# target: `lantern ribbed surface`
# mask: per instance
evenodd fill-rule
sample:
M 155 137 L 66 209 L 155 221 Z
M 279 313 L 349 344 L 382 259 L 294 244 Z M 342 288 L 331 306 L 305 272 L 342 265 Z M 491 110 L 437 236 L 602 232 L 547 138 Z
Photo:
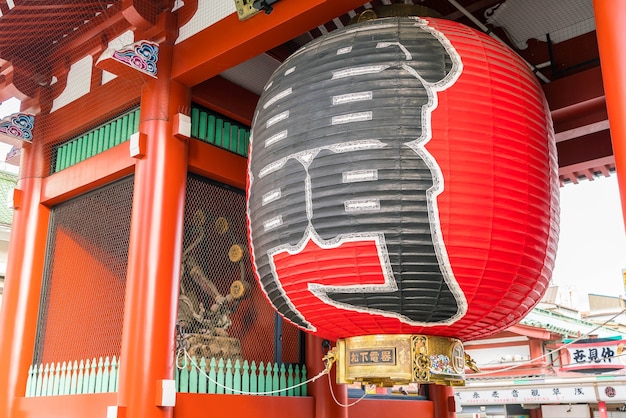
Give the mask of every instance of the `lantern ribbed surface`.
M 497 41 L 458 23 L 436 19 L 385 18 L 352 25 L 314 40 L 286 60 L 271 77 L 259 102 L 252 129 L 248 179 L 248 224 L 255 273 L 271 304 L 283 317 L 308 331 L 330 340 L 358 335 L 416 333 L 454 337 L 467 340 L 489 335 L 517 322 L 540 300 L 548 284 L 554 262 L 558 229 L 558 195 L 556 150 L 547 105 L 537 81 L 519 57 Z

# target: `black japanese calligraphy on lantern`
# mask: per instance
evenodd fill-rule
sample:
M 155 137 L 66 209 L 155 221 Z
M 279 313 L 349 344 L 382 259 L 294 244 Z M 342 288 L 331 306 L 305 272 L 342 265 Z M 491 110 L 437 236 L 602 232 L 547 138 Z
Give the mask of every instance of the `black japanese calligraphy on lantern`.
M 453 84 L 462 69 L 460 57 L 443 35 L 428 27 L 424 21 L 412 19 L 376 21 L 335 33 L 313 46 L 297 52 L 278 72 L 261 98 L 254 124 L 249 175 L 250 181 L 248 203 L 255 264 L 261 285 L 276 309 L 289 320 L 306 329 L 315 330 L 315 326 L 304 317 L 282 286 L 275 260 L 281 254 L 298 255 L 310 241 L 320 248 L 332 250 L 347 242 L 375 242 L 385 283 L 373 285 L 356 282 L 351 284 L 309 283 L 307 288 L 325 304 L 352 311 L 389 316 L 411 325 L 443 325 L 453 323 L 466 313 L 467 302 L 453 275 L 441 234 L 436 198 L 443 188 L 443 177 L 436 161 L 424 147 L 431 137 L 431 113 L 437 103 L 437 93 Z

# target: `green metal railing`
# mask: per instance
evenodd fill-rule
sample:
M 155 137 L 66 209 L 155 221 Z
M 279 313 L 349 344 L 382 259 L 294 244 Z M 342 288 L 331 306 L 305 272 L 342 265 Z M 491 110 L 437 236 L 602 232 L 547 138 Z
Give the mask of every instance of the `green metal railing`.
M 246 360 L 242 362 L 211 358 L 209 362 L 202 356 L 193 366 L 186 358 L 181 360 L 181 367 L 176 376 L 176 388 L 178 392 L 213 394 L 238 394 L 284 396 L 307 396 L 306 381 L 306 367 L 302 365 L 290 365 L 260 362 L 258 366 L 253 360 L 251 364 Z
M 185 359 L 181 359 L 175 376 L 176 392 L 206 394 L 239 394 L 285 396 L 306 396 L 306 367 L 302 365 L 268 363 L 244 362 L 211 358 L 208 362 L 203 356 L 193 365 Z M 119 361 L 116 357 L 97 359 L 33 365 L 29 367 L 26 391 L 26 397 L 34 397 L 117 392 Z
M 196 139 L 200 140 L 233 152 L 244 157 L 248 157 L 248 152 L 250 137 L 250 130 L 242 125 L 240 125 L 210 111 L 196 107 L 192 107 L 191 116 L 191 121 L 192 125 L 191 132 L 191 136 Z
M 74 165 L 130 139 L 131 135 L 139 131 L 139 107 L 129 112 L 124 114 L 113 120 L 58 146 L 56 150 L 52 172 L 55 173 Z M 250 130 L 246 127 L 229 120 L 219 115 L 197 107 L 193 107 L 191 116 L 192 128 L 192 137 L 230 151 L 247 158 L 250 139 Z
M 56 148 L 56 154 L 53 166 L 53 174 L 74 165 L 130 139 L 130 136 L 138 131 L 139 125 L 139 107 L 105 124 L 101 125 L 90 131 L 61 145 Z
M 52 396 L 78 394 L 113 392 L 117 391 L 119 363 L 115 356 L 111 358 L 96 358 L 71 362 L 30 365 L 27 382 L 26 397 Z

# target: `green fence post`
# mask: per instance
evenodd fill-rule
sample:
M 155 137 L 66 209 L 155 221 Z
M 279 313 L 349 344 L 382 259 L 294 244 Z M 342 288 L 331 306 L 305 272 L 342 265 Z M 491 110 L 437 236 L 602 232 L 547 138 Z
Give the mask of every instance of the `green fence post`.
M 62 377 L 61 374 L 61 363 L 57 362 L 56 367 L 52 363 L 52 367 L 54 367 L 54 377 L 52 383 L 52 393 L 54 396 L 58 396 L 61 392 Z
M 249 390 L 251 394 L 255 394 L 258 392 L 257 367 L 255 361 L 252 361 L 252 363 L 250 367 L 250 390 Z
M 233 385 L 233 378 L 232 363 L 230 359 L 227 359 L 226 364 L 224 385 L 226 386 L 225 393 L 227 394 L 231 394 L 233 393 L 232 389 Z
M 189 393 L 198 393 L 198 371 L 197 358 L 193 358 L 190 362 L 191 368 L 189 375 Z
M 47 363 L 44 368 L 43 381 L 41 391 L 41 396 L 48 396 L 48 392 L 49 374 L 49 367 Z
M 292 364 L 289 364 L 287 368 L 287 387 L 289 388 L 287 391 L 286 396 L 294 396 L 294 389 L 293 387 L 295 383 L 294 382 L 294 378 L 293 374 L 294 372 Z
M 262 393 L 266 391 L 265 381 L 266 383 L 264 371 L 265 371 L 264 363 L 262 361 L 259 365 L 258 370 L 259 371 L 258 376 L 258 382 L 257 386 L 258 394 L 264 394 Z
M 76 394 L 84 394 L 83 389 L 85 381 L 85 373 L 84 375 L 85 368 L 84 361 L 80 359 L 79 369 L 78 367 L 77 383 Z
M 236 359 L 234 366 L 233 382 L 233 386 L 232 386 L 235 391 L 234 393 L 239 395 L 242 390 L 242 386 L 241 365 L 239 359 Z
M 35 372 L 37 376 L 35 390 L 34 396 L 41 396 L 42 390 L 42 383 L 43 375 L 42 377 L 43 370 L 43 366 L 41 363 L 38 368 L 35 364 Z
M 77 392 L 77 388 L 78 368 L 78 364 L 76 360 L 71 364 L 71 374 L 70 383 L 69 394 L 76 394 Z
M 266 392 L 270 392 L 274 390 L 273 381 L 273 367 L 272 363 L 267 362 L 266 365 L 265 386 L 265 390 Z M 274 396 L 274 394 L 268 394 L 265 396 Z
M 225 373 L 224 368 L 225 364 L 224 363 L 223 358 L 220 358 L 218 362 L 217 375 L 217 386 L 216 390 L 218 394 L 224 394 L 225 392 Z
M 97 368 L 96 358 L 94 357 L 91 362 L 88 379 L 88 389 L 87 393 L 92 394 L 97 392 L 95 392 L 96 380 L 96 366 Z
M 49 397 L 50 396 L 54 395 L 55 384 L 57 379 L 57 376 L 55 376 L 56 368 L 55 370 L 55 365 L 54 363 L 50 363 L 49 374 L 48 383 L 48 387 L 46 393 Z
M 280 389 L 286 389 L 287 387 L 286 367 L 285 367 L 284 363 L 280 365 L 279 374 L 279 381 Z M 279 394 L 281 396 L 286 396 L 287 394 L 286 390 L 282 390 Z
M 184 393 L 188 393 L 189 391 L 189 375 L 188 360 L 186 356 L 183 360 L 183 363 L 182 368 L 180 372 L 180 387 L 179 392 Z
M 280 389 L 279 380 L 279 368 L 277 363 L 274 363 L 272 370 L 272 391 L 276 391 Z M 272 396 L 277 396 L 281 393 L 279 392 L 276 392 L 272 393 Z
M 95 381 L 94 392 L 92 393 L 100 393 L 102 392 L 103 364 L 103 360 L 101 356 L 98 361 L 97 366 L 95 377 Z
M 209 388 L 208 393 L 212 394 L 216 394 L 217 392 L 217 388 L 216 384 L 217 378 L 216 367 L 217 369 L 216 361 L 214 357 L 212 357 L 210 361 L 210 370 L 208 374 L 209 378 Z
M 201 357 L 200 364 L 200 369 L 202 372 L 199 377 L 198 386 L 198 393 L 202 393 L 204 394 L 208 393 L 206 371 L 207 362 L 205 357 Z
M 307 376 L 306 367 L 305 365 L 301 365 L 301 383 L 307 381 Z M 307 385 L 305 384 L 301 386 L 300 385 L 301 391 L 301 396 L 307 396 Z
M 102 392 L 110 392 L 109 386 L 110 378 L 110 360 L 108 356 L 104 358 L 104 365 L 102 375 L 101 393 Z
M 118 376 L 119 363 L 115 356 L 114 355 L 111 363 L 111 367 L 110 382 L 109 387 L 111 392 L 117 392 Z
M 28 374 L 26 390 L 26 397 L 31 397 L 32 395 L 33 382 L 35 382 L 35 380 L 33 374 L 33 367 L 32 363 L 29 367 Z

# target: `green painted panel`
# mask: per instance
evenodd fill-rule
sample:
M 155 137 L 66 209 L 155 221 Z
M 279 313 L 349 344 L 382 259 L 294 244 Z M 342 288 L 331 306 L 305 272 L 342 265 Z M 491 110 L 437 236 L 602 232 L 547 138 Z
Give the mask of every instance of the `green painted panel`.
M 97 140 L 97 153 L 101 153 L 105 150 L 104 145 L 104 129 L 105 128 L 101 127 L 96 130 Z
M 224 122 L 221 118 L 216 118 L 215 141 L 215 145 L 220 146 L 221 148 L 222 144 Z
M 194 138 L 199 138 L 199 124 L 200 110 L 197 108 L 192 108 L 191 113 L 191 136 Z
M 64 162 L 66 145 L 64 145 L 57 148 L 57 153 L 55 167 L 55 172 L 61 171 L 64 167 Z
M 76 142 L 72 142 L 71 144 L 70 142 L 70 152 L 69 165 L 74 165 L 76 162 L 76 154 L 77 146 Z
M 120 119 L 117 119 L 114 123 L 115 127 L 114 132 L 115 141 L 115 145 L 119 145 L 120 143 L 124 142 L 125 138 L 122 137 L 122 124 Z
M 97 148 L 98 147 L 97 132 L 93 131 L 88 134 L 90 138 L 91 147 L 91 151 L 90 153 L 92 157 L 98 153 Z
M 217 392 L 217 387 L 216 383 L 217 379 L 216 362 L 215 358 L 212 358 L 210 362 L 210 366 L 209 367 L 210 371 L 208 375 L 209 375 L 209 386 L 208 393 L 212 394 L 216 394 Z
M 256 392 L 260 394 L 266 391 L 265 368 L 263 362 L 261 362 L 258 367 L 257 386 L 257 390 Z
M 225 149 L 229 149 L 230 147 L 231 135 L 231 123 L 224 121 L 223 124 L 223 130 L 222 141 L 221 146 Z
M 78 365 L 77 361 L 74 361 L 74 362 L 71 369 L 72 375 L 70 383 L 70 394 L 76 394 L 77 392 L 78 371 Z
M 106 150 L 112 147 L 111 138 L 111 126 L 112 125 L 108 124 L 103 127 L 104 131 L 103 136 L 103 150 Z
M 74 162 L 75 164 L 81 161 L 82 161 L 81 158 L 83 142 L 82 137 L 81 137 L 74 141 L 75 147 L 75 158 Z
M 139 132 L 140 116 L 140 109 L 138 108 L 133 112 L 134 114 L 134 118 L 132 126 L 132 130 L 131 134 L 138 132 Z M 127 139 L 131 138 L 130 137 L 130 134 L 129 136 Z
M 258 392 L 257 368 L 255 361 L 252 361 L 250 368 L 250 390 L 249 392 L 253 394 Z
M 121 130 L 121 135 L 123 139 L 122 141 L 125 141 L 130 138 L 129 125 L 128 126 L 129 119 L 129 115 L 124 115 L 121 120 L 122 127 Z
M 225 373 L 224 366 L 225 366 L 224 362 L 222 358 L 220 358 L 218 362 L 217 373 L 217 384 L 216 393 L 219 394 L 224 394 L 225 392 L 224 388 L 225 384 Z
M 233 372 L 232 363 L 230 359 L 227 359 L 225 371 L 225 375 L 224 384 L 226 386 L 225 393 L 228 394 L 233 394 L 232 387 L 233 389 Z
M 200 140 L 206 141 L 208 137 L 207 130 L 208 129 L 207 124 L 207 118 L 208 116 L 206 112 L 200 112 L 199 119 L 199 125 L 197 138 L 202 139 Z
M 202 356 L 199 366 L 203 373 L 200 374 L 198 382 L 198 393 L 208 393 L 207 380 L 206 376 L 205 376 L 207 368 L 207 364 L 206 359 Z
M 215 143 L 216 133 L 216 117 L 212 115 L 208 115 L 208 125 L 207 130 L 208 128 L 208 134 L 207 141 L 210 143 Z
M 231 140 L 229 146 L 229 150 L 235 152 L 237 152 L 238 148 L 238 143 L 239 127 L 235 125 L 231 125 L 230 136 Z
M 80 139 L 82 143 L 80 157 L 81 161 L 85 160 L 85 159 L 89 158 L 89 153 L 91 144 L 90 144 L 88 135 L 83 135 Z
M 276 363 L 273 365 L 272 376 L 272 389 L 270 389 L 274 392 L 270 395 L 274 396 L 278 396 L 280 392 L 275 392 L 280 388 L 279 381 L 279 369 L 277 364 Z
M 181 384 L 179 390 L 179 392 L 184 393 L 188 393 L 189 391 L 189 376 L 190 368 L 188 364 L 187 358 L 185 358 L 183 362 L 183 366 L 180 372 L 180 376 Z

